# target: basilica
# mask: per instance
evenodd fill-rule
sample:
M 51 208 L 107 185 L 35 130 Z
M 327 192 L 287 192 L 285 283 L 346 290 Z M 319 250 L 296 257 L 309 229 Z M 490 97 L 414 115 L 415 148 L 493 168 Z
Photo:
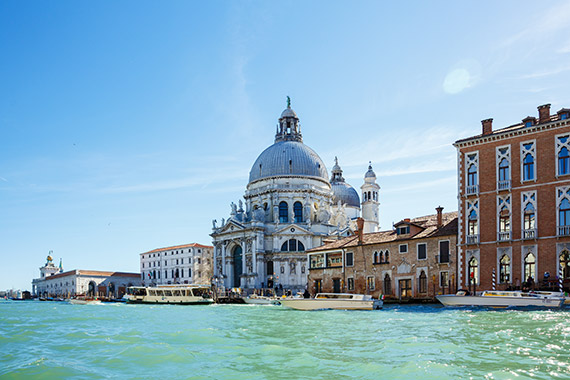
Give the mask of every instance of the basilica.
M 370 164 L 364 176 L 364 182 L 361 187 L 362 203 L 356 190 L 345 181 L 337 157 L 329 178 L 325 164 L 316 152 L 304 144 L 297 115 L 291 107 L 289 97 L 287 107 L 279 118 L 274 143 L 262 152 L 252 166 L 243 202 L 231 203 L 230 217 L 221 219 L 221 225 L 214 219 L 212 234 L 214 253 L 214 279 L 226 287 L 257 288 L 272 288 L 277 286 L 298 291 L 306 288 L 308 271 L 306 250 L 320 246 L 326 241 L 353 234 L 356 227 L 356 218 L 364 218 L 364 232 L 376 232 L 378 228 L 378 192 L 380 188 L 376 182 L 376 176 Z

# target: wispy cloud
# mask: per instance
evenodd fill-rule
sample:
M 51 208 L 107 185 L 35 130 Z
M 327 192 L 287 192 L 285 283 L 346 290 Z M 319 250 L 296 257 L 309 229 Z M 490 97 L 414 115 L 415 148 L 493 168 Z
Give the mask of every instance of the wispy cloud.
M 570 71 L 570 66 L 566 66 L 568 67 L 560 67 L 553 69 L 547 70 L 543 70 L 521 76 L 521 79 L 529 79 L 545 77 L 559 74 L 568 71 Z

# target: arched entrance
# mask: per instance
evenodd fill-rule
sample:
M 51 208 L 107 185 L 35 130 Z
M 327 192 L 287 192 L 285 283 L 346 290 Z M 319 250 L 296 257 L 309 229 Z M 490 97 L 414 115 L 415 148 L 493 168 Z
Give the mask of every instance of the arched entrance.
M 96 294 L 96 289 L 97 287 L 95 282 L 94 281 L 90 281 L 88 287 L 88 289 L 87 296 L 94 297 Z
M 116 297 L 115 290 L 116 292 L 115 285 L 115 284 L 111 282 L 109 285 L 108 290 L 108 296 L 112 298 L 114 298 Z
M 234 247 L 232 255 L 233 257 L 233 287 L 240 287 L 240 277 L 243 273 L 242 268 L 242 250 L 241 246 L 237 245 L 239 246 Z

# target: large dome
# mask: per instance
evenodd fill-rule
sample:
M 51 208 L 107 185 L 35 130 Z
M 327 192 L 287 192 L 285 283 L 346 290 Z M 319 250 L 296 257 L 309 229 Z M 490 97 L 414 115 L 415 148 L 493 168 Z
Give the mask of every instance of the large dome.
M 316 152 L 301 142 L 297 141 L 279 141 L 269 147 L 262 152 L 254 163 L 250 172 L 249 181 L 250 183 L 263 178 L 278 176 L 297 176 L 318 177 L 328 183 L 327 171 L 323 162 Z
M 333 195 L 332 201 L 336 205 L 339 201 L 347 206 L 360 207 L 360 201 L 359 196 L 356 190 L 351 186 L 345 182 L 333 182 L 331 184 Z

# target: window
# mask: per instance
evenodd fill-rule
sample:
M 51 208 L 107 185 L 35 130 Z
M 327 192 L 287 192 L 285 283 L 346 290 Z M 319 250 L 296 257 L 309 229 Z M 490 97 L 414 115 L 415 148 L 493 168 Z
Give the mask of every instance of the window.
M 389 250 L 385 251 L 384 258 L 384 263 L 389 263 L 389 251 L 387 251 Z
M 521 143 L 521 157 L 523 158 L 522 163 L 522 175 L 523 181 L 529 181 L 535 179 L 535 147 L 534 142 Z
M 510 268 L 511 260 L 509 256 L 507 255 L 503 255 L 500 260 L 499 277 L 500 283 L 509 283 L 510 281 Z
M 303 221 L 303 207 L 301 203 L 302 202 L 295 202 L 294 205 L 294 213 L 295 223 L 302 223 Z
M 476 186 L 478 182 L 477 181 L 477 166 L 474 164 L 473 164 L 469 166 L 468 173 L 468 178 L 467 182 L 468 186 Z
M 314 255 L 310 255 L 310 268 L 323 268 L 324 266 L 324 254 L 318 254 Z M 268 269 L 268 274 L 274 272 L 271 270 L 270 272 Z
M 506 158 L 502 159 L 499 165 L 499 181 L 506 181 L 510 180 L 509 165 L 508 161 Z
M 348 278 L 347 279 L 347 289 L 350 291 L 354 290 L 354 278 L 350 277 Z
M 284 201 L 279 204 L 279 221 L 282 223 L 287 223 L 288 221 L 288 204 Z
M 473 257 L 469 260 L 468 265 L 469 283 L 472 284 L 476 284 L 478 281 L 479 275 L 478 260 L 474 257 Z
M 283 274 L 285 273 L 285 268 L 286 267 L 282 266 L 280 268 L 280 273 Z
M 181 272 L 180 277 L 182 277 L 183 279 L 184 275 L 184 270 L 182 267 L 180 274 Z
M 305 249 L 303 243 L 295 239 L 291 239 L 285 242 L 284 242 L 281 248 L 282 253 L 283 252 L 293 252 L 304 251 Z
M 570 278 L 570 253 L 566 250 L 565 250 L 561 252 L 559 259 L 560 267 L 562 270 L 562 274 L 563 280 L 566 280 Z
M 477 235 L 478 233 L 478 221 L 477 214 L 475 210 L 473 210 L 469 213 L 468 224 L 468 234 L 471 235 Z
M 390 276 L 387 272 L 384 277 L 384 286 L 383 293 L 386 295 L 392 295 L 391 280 Z
M 556 151 L 558 163 L 557 164 L 557 174 L 558 176 L 570 174 L 570 156 L 569 152 L 570 146 L 570 135 L 563 135 L 561 136 L 557 136 L 556 141 Z
M 375 264 L 379 264 L 381 261 L 381 253 L 377 252 L 379 251 L 374 251 L 373 256 L 373 263 Z
M 417 254 L 418 260 L 423 260 L 427 259 L 427 247 L 426 243 L 421 243 L 417 245 Z
M 450 262 L 449 251 L 450 242 L 448 241 L 440 241 L 439 244 L 439 262 L 442 263 L 448 263 Z
M 570 201 L 566 198 L 565 198 L 560 202 L 559 207 L 559 226 L 570 226 Z
M 345 264 L 347 267 L 351 266 L 349 267 L 353 266 L 353 253 L 351 252 L 346 252 L 345 257 Z
M 410 232 L 410 226 L 408 225 L 404 226 L 401 226 L 397 228 L 397 235 L 402 235 L 411 233 Z
M 427 276 L 425 272 L 425 271 L 422 270 L 419 277 L 418 286 L 418 292 L 421 293 L 427 293 Z
M 400 244 L 399 247 L 399 253 L 407 253 L 408 251 L 408 245 L 406 244 Z
M 314 281 L 315 291 L 316 293 L 320 293 L 322 290 L 322 279 L 317 279 Z
M 535 212 L 533 204 L 529 202 L 526 206 L 524 210 L 524 222 L 523 220 L 525 230 L 531 230 L 535 229 Z
M 367 279 L 367 289 L 373 291 L 371 290 L 375 290 L 375 278 L 372 276 L 368 276 Z
M 529 253 L 525 256 L 524 261 L 524 280 L 527 281 L 530 279 L 534 280 L 536 277 L 536 259 L 533 253 Z

